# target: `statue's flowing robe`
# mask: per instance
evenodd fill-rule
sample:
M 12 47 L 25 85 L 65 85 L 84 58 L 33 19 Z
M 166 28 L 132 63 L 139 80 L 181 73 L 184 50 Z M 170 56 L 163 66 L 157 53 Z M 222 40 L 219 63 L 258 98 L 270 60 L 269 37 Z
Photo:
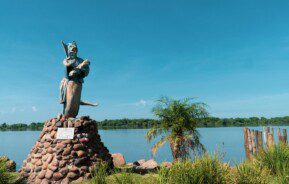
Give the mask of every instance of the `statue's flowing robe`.
M 89 61 L 85 60 L 82 59 L 77 57 L 75 60 L 64 60 L 63 63 L 64 64 L 66 69 L 65 72 L 65 76 L 61 82 L 60 87 L 60 101 L 64 106 L 63 110 L 63 114 L 67 117 L 76 117 L 79 111 L 79 108 L 81 100 L 81 94 L 82 88 L 83 78 L 87 76 L 89 72 Z

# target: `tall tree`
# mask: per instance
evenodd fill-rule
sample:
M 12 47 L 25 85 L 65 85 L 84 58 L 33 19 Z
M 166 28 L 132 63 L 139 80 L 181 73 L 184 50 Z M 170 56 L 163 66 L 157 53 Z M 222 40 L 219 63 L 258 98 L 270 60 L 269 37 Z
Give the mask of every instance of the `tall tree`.
M 163 97 L 158 100 L 158 104 L 152 110 L 156 117 L 159 119 L 160 123 L 154 126 L 147 132 L 146 137 L 150 142 L 155 138 L 160 138 L 160 140 L 156 142 L 152 148 L 152 153 L 155 154 L 159 147 L 163 146 L 167 141 L 170 143 L 170 146 L 174 160 L 175 162 L 180 158 L 189 158 L 191 150 L 195 156 L 198 153 L 202 153 L 206 150 L 203 145 L 200 141 L 200 135 L 196 128 L 199 121 L 203 118 L 207 117 L 208 113 L 206 109 L 206 104 L 199 102 L 194 102 L 194 98 L 187 98 L 180 100 L 171 99 L 167 97 Z

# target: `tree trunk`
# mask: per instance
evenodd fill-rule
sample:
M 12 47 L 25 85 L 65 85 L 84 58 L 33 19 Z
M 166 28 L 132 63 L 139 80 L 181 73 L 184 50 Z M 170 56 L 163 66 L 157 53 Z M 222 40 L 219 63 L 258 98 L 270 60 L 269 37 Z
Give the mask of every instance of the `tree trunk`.
M 177 136 L 176 140 L 172 140 L 172 138 L 170 138 L 170 147 L 172 152 L 173 160 L 174 158 L 173 162 L 179 161 L 178 160 L 178 159 L 183 157 L 182 151 L 181 149 L 183 142 L 182 143 L 182 138 L 181 136 Z

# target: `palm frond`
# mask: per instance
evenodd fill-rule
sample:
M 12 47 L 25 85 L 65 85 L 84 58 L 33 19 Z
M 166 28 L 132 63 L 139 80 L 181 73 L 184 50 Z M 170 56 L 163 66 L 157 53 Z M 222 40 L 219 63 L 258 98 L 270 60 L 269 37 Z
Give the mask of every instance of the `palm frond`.
M 161 147 L 168 141 L 169 137 L 170 136 L 164 136 L 166 137 L 162 137 L 159 141 L 154 144 L 151 150 L 152 154 L 155 155 L 159 147 L 160 148 Z

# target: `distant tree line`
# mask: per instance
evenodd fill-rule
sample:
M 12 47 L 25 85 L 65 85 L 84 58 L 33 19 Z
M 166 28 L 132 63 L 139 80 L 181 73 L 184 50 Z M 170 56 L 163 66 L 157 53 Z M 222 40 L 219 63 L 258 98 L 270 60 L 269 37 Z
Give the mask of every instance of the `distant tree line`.
M 259 118 L 260 117 L 240 118 L 224 118 L 210 117 L 202 119 L 198 125 L 198 127 L 235 127 L 254 126 L 289 126 L 289 116 L 285 116 L 283 117 L 279 117 L 267 118 L 263 117 Z
M 20 123 L 14 124 L 10 124 L 4 123 L 0 124 L 0 131 L 21 131 L 32 130 L 30 131 L 42 130 L 43 126 L 44 123 L 33 123 L 35 122 L 28 124 Z
M 199 123 L 198 121 L 197 127 L 233 127 L 256 126 L 289 126 L 289 115 L 284 117 L 264 118 L 265 117 L 257 118 L 259 117 L 241 118 L 221 118 L 213 117 L 203 118 Z M 126 119 L 105 120 L 97 122 L 99 129 L 144 129 L 153 127 L 155 125 L 159 125 L 158 120 L 152 119 L 128 119 L 124 118 Z M 0 124 L 0 131 L 21 131 L 30 130 L 34 131 L 35 130 L 42 130 L 44 123 L 39 123 L 23 124 L 25 123 L 12 124 L 4 123 Z
M 158 120 L 152 119 L 128 119 L 124 118 L 126 119 L 122 119 L 108 120 L 107 119 L 98 122 L 98 128 L 103 129 L 144 129 L 153 127 L 153 126 L 158 124 Z

